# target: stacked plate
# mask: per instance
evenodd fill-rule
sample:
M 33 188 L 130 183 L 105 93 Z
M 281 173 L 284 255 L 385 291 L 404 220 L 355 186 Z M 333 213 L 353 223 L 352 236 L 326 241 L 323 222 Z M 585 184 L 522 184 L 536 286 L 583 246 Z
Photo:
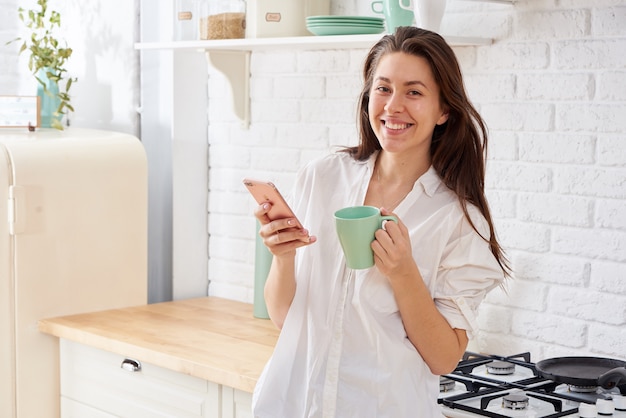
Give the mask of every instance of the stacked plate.
M 306 24 L 308 31 L 316 35 L 345 35 L 368 34 L 376 34 L 384 32 L 384 19 L 375 17 L 353 16 L 310 16 L 306 18 Z

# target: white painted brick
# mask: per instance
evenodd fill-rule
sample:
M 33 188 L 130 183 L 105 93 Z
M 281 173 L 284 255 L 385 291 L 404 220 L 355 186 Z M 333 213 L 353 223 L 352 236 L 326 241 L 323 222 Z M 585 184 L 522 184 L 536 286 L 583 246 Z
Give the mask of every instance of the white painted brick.
M 210 282 L 208 295 L 211 296 L 233 300 L 248 303 L 252 303 L 253 299 L 251 291 L 249 286 L 239 286 L 233 285 L 227 282 L 221 281 Z
M 329 147 L 325 149 L 314 149 L 306 150 L 302 151 L 300 161 L 301 159 L 301 165 L 306 165 L 306 163 L 310 162 L 317 159 L 321 158 L 327 154 L 332 151 Z
M 295 149 L 258 149 L 251 155 L 251 168 L 258 169 L 269 170 L 273 169 L 287 171 L 296 171 L 299 167 L 299 151 Z
M 572 348 L 583 348 L 586 342 L 587 323 L 557 315 L 525 311 L 520 311 L 518 314 L 513 316 L 512 325 L 512 330 L 513 334 L 531 340 L 537 340 L 545 343 L 549 343 L 561 345 Z
M 542 358 L 542 349 L 546 346 L 545 342 L 536 341 L 509 334 L 482 332 L 479 335 L 481 340 L 475 343 L 478 345 L 474 352 L 492 353 L 496 353 L 500 355 L 514 355 L 527 352 L 531 352 L 531 360 L 535 358 Z
M 594 163 L 596 140 L 595 136 L 589 135 L 566 134 L 552 133 L 525 133 L 519 135 L 519 158 L 523 161 L 534 162 L 557 163 L 567 163 L 590 164 Z
M 515 13 L 514 28 L 515 33 L 518 38 L 540 40 L 555 38 L 560 39 L 580 38 L 588 35 L 590 31 L 590 10 L 579 9 L 577 10 L 562 10 L 539 12 L 535 11 Z
M 465 83 L 467 92 L 472 101 L 484 102 L 495 101 L 505 101 L 513 99 L 515 95 L 516 76 L 512 74 L 465 74 Z
M 480 12 L 484 15 L 488 15 L 497 12 L 499 13 L 504 12 L 512 12 L 518 7 L 517 3 L 514 8 L 512 5 L 504 3 L 495 3 L 485 2 L 481 0 L 471 0 L 469 1 L 448 1 L 446 7 L 446 15 L 449 14 L 453 15 L 456 14 L 464 15 L 470 13 L 475 13 Z M 535 0 L 534 2 L 538 7 L 548 0 Z M 523 10 L 523 3 L 519 5 Z M 533 7 L 534 10 L 537 7 Z
M 441 26 L 441 33 L 453 36 L 462 36 L 479 37 L 497 39 L 507 39 L 511 33 L 512 29 L 512 19 L 509 11 L 505 10 L 498 13 L 491 13 L 487 14 L 478 12 L 452 13 L 445 13 Z
M 250 98 L 252 101 L 261 100 L 274 96 L 274 92 L 277 88 L 273 84 L 279 81 L 276 78 L 270 75 L 261 75 L 251 74 L 250 79 Z
M 209 161 L 212 167 L 246 168 L 250 166 L 251 162 L 251 148 L 242 146 L 236 146 L 225 144 L 213 143 L 210 148 Z
M 499 160 L 518 160 L 518 146 L 517 135 L 511 132 L 501 131 L 495 131 L 490 133 L 488 144 L 488 159 Z
M 517 97 L 526 100 L 539 100 L 543 101 L 548 100 L 588 100 L 592 98 L 594 90 L 594 79 L 591 74 L 581 73 L 550 73 L 542 72 L 540 73 L 524 73 L 517 76 Z
M 600 8 L 609 8 L 618 5 L 623 4 L 623 0 L 594 0 L 593 2 L 589 2 L 589 0 L 559 0 L 558 5 L 563 8 L 570 8 L 574 9 L 579 8 L 588 8 L 593 5 L 594 10 Z
M 626 84 L 624 81 L 626 78 L 626 71 L 611 71 L 607 72 L 602 72 L 597 75 L 597 86 L 596 99 L 604 101 L 626 101 Z
M 541 253 L 546 252 L 550 249 L 550 228 L 546 226 L 537 224 L 507 221 L 502 221 L 497 223 L 497 232 L 502 244 L 507 248 L 509 248 Z
M 499 219 L 506 218 L 515 218 L 516 214 L 516 204 L 517 194 L 509 192 L 496 190 L 487 190 L 486 193 L 487 198 L 490 208 L 492 217 L 495 217 Z
M 229 85 L 228 80 L 221 72 L 211 66 L 208 66 L 208 97 L 217 99 L 221 98 L 230 97 L 230 89 Z
M 284 101 L 278 100 L 258 100 L 251 103 L 251 123 L 255 123 L 259 122 L 264 123 L 279 123 L 286 122 L 291 123 L 300 121 L 300 102 L 296 100 L 288 100 Z
M 209 249 L 211 257 L 215 257 L 224 260 L 235 262 L 248 263 L 254 259 L 254 249 L 249 240 L 221 237 L 213 237 L 209 242 Z
M 337 100 L 315 101 L 301 101 L 301 109 L 302 117 L 314 123 L 326 123 L 330 124 L 339 123 L 343 123 L 346 121 L 352 121 L 356 120 L 356 115 L 357 99 L 355 98 L 352 100 Z
M 626 264 L 620 263 L 605 262 L 600 260 L 594 260 L 591 262 L 590 281 L 590 288 L 600 291 L 613 293 L 622 295 L 626 297 Z
M 341 50 L 325 50 L 321 51 L 305 51 L 297 52 L 297 71 L 302 71 L 312 73 L 322 73 L 324 74 L 349 71 L 350 67 L 350 55 Z
M 245 193 L 245 189 L 242 189 L 242 179 L 247 176 L 253 177 L 260 174 L 267 175 L 268 173 L 273 174 L 273 171 L 254 170 L 250 168 L 242 169 L 216 168 L 211 168 L 209 175 L 209 189 L 211 194 L 218 191 L 226 193 L 224 197 L 235 196 Z M 208 201 L 212 201 L 210 197 Z
M 578 195 L 625 199 L 626 195 L 626 170 L 609 168 L 604 169 L 586 168 L 571 166 L 564 166 L 555 168 L 554 173 L 554 179 L 555 191 L 562 194 L 574 194 Z
M 253 211 L 257 206 L 252 197 L 248 195 L 245 207 L 250 207 L 243 216 L 239 215 L 235 216 L 228 213 L 212 213 L 209 217 L 209 226 L 212 237 L 243 239 L 248 239 L 253 238 L 256 226 Z
M 591 324 L 589 331 L 589 348 L 595 352 L 598 353 L 626 360 L 626 328 L 625 324 L 618 326 L 613 326 L 598 324 Z M 607 314 L 610 312 L 610 307 L 607 307 L 609 312 Z
M 570 196 L 558 195 L 553 193 L 537 194 L 521 193 L 518 199 L 518 216 L 520 220 L 557 225 L 561 225 L 585 227 L 590 227 L 592 224 L 592 215 L 593 205 L 591 199 Z
M 215 215 L 223 216 L 227 215 L 231 217 L 231 222 L 242 222 L 242 217 L 246 217 L 251 214 L 254 207 L 254 201 L 250 195 L 245 191 L 244 187 L 241 183 L 241 178 L 239 178 L 239 184 L 240 190 L 238 193 L 231 190 L 224 191 L 212 189 L 208 205 L 209 203 L 210 214 L 209 218 L 212 223 L 213 217 Z
M 273 96 L 280 99 L 321 98 L 325 97 L 325 78 L 321 76 L 282 75 L 275 85 L 274 94 Z
M 243 129 L 238 125 L 230 124 L 226 124 L 227 129 L 219 133 L 212 131 L 217 124 L 213 124 L 209 126 L 209 141 L 212 145 L 216 143 L 224 143 L 236 146 L 243 146 L 252 148 L 261 147 L 269 147 L 276 146 L 277 141 L 276 134 L 277 124 L 261 123 L 256 123 L 251 125 L 249 129 Z
M 458 61 L 462 71 L 465 72 L 475 68 L 477 63 L 477 48 L 471 47 L 463 47 L 457 46 L 452 48 Z
M 585 347 L 578 348 L 566 347 L 559 345 L 545 345 L 542 351 L 544 355 L 540 359 L 547 358 L 551 358 L 571 356 L 593 356 L 598 357 L 599 353 L 594 353 L 589 349 Z
M 296 57 L 293 52 L 277 50 L 277 51 L 266 52 L 266 51 L 252 53 L 250 61 L 250 66 L 251 74 L 263 75 L 268 74 L 292 74 L 296 72 L 297 68 L 297 62 Z
M 589 281 L 590 269 L 589 262 L 579 257 L 572 257 L 549 254 L 539 254 L 523 252 L 516 252 L 512 259 L 515 276 L 519 278 L 544 283 L 550 283 L 564 285 L 569 285 L 578 287 L 586 285 Z
M 495 130 L 534 131 L 552 131 L 554 124 L 554 105 L 550 104 L 542 103 L 514 102 L 516 103 L 507 102 L 509 103 L 490 103 L 481 105 L 481 111 L 482 115 L 490 129 Z
M 621 69 L 626 67 L 626 54 L 623 53 L 626 49 L 626 39 L 610 39 L 575 41 L 570 40 L 555 43 L 553 48 L 554 66 L 558 69 Z
M 353 75 L 342 75 L 330 76 L 326 78 L 326 97 L 330 99 L 341 99 L 356 100 L 361 91 L 362 83 L 361 79 L 356 77 Z
M 498 70 L 506 69 L 507 70 L 514 69 L 517 71 L 535 69 L 544 69 L 548 67 L 550 62 L 550 49 L 547 43 L 526 43 L 512 42 L 508 43 L 495 44 L 485 47 L 480 47 L 478 50 L 477 62 L 480 63 L 480 67 L 485 69 Z
M 605 9 L 595 9 L 592 11 L 591 30 L 592 34 L 600 37 L 611 36 L 623 36 L 626 32 L 626 28 L 624 22 L 626 22 L 626 7 L 623 1 L 615 2 L 617 7 L 609 7 Z
M 552 312 L 565 316 L 569 318 L 608 324 L 615 325 L 626 324 L 626 306 L 623 296 L 606 293 L 593 292 L 588 289 L 569 288 L 560 286 L 550 290 L 548 301 Z
M 595 225 L 602 228 L 626 230 L 626 200 L 616 200 L 598 199 L 596 203 Z
M 336 146 L 354 146 L 358 144 L 358 134 L 356 124 L 351 121 L 356 120 L 356 114 L 353 120 L 351 120 L 346 123 L 339 125 L 334 125 L 329 127 L 329 144 L 331 147 Z
M 239 124 L 241 123 L 234 113 L 233 108 L 233 103 L 232 99 L 229 94 L 228 96 L 223 96 L 210 103 L 208 107 L 208 120 L 217 120 L 223 123 L 235 123 Z M 253 115 L 255 114 L 254 109 L 251 113 Z
M 556 129 L 563 131 L 581 131 L 592 132 L 615 133 L 626 132 L 626 104 L 621 103 L 607 104 L 585 103 L 580 104 L 578 103 L 566 103 L 557 105 L 556 110 Z
M 556 253 L 575 255 L 583 257 L 600 259 L 625 263 L 626 261 L 626 232 L 611 231 L 595 229 L 553 228 L 553 248 Z
M 249 286 L 254 284 L 254 259 L 251 259 L 248 263 L 234 262 L 227 262 L 229 261 L 211 259 L 209 262 L 209 278 L 213 284 L 214 283 L 222 281 L 222 278 L 229 278 L 228 283 L 239 286 Z
M 276 143 L 279 148 L 293 148 L 299 150 L 323 148 L 328 148 L 328 127 L 314 123 L 308 124 L 301 123 L 297 124 L 284 124 L 277 126 L 276 133 Z
M 513 313 L 511 309 L 507 307 L 496 306 L 487 304 L 482 304 L 479 309 L 478 322 L 481 330 L 485 330 L 491 333 L 498 333 L 507 334 L 510 332 Z
M 553 177 L 552 169 L 542 166 L 529 164 L 509 163 L 497 161 L 490 161 L 487 168 L 486 179 L 486 187 L 492 189 L 533 192 L 545 192 L 550 191 Z
M 355 80 L 363 81 L 362 74 L 362 69 L 365 62 L 366 57 L 369 51 L 369 48 L 365 49 L 360 48 L 354 49 L 347 52 L 349 56 L 349 63 L 348 73 L 354 76 Z

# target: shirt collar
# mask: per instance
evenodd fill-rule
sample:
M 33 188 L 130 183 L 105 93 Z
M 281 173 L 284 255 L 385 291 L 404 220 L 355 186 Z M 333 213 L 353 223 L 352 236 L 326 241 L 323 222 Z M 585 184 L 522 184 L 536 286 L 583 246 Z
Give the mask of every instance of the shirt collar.
M 429 197 L 433 196 L 442 183 L 442 181 L 434 167 L 431 165 L 427 171 L 416 181 L 421 184 L 425 192 Z

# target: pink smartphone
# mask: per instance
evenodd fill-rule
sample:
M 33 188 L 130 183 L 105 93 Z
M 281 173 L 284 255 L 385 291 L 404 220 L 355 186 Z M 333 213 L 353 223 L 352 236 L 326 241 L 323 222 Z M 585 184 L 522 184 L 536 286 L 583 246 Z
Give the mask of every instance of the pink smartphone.
M 270 202 L 273 205 L 268 213 L 268 217 L 272 220 L 287 218 L 295 218 L 297 227 L 303 229 L 302 225 L 295 215 L 294 213 L 276 187 L 273 183 L 245 178 L 243 182 L 246 187 L 255 199 L 258 204 L 260 205 L 266 202 Z

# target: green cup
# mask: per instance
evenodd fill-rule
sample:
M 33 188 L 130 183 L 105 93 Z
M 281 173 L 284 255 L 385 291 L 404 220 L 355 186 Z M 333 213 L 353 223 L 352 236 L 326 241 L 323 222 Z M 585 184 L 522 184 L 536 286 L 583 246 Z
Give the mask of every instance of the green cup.
M 349 268 L 356 269 L 365 269 L 374 266 L 374 256 L 371 245 L 375 238 L 375 232 L 382 227 L 383 221 L 388 220 L 399 222 L 395 216 L 382 216 L 378 208 L 371 206 L 355 206 L 341 209 L 335 212 L 335 216 L 337 234 L 346 259 L 346 263 Z

